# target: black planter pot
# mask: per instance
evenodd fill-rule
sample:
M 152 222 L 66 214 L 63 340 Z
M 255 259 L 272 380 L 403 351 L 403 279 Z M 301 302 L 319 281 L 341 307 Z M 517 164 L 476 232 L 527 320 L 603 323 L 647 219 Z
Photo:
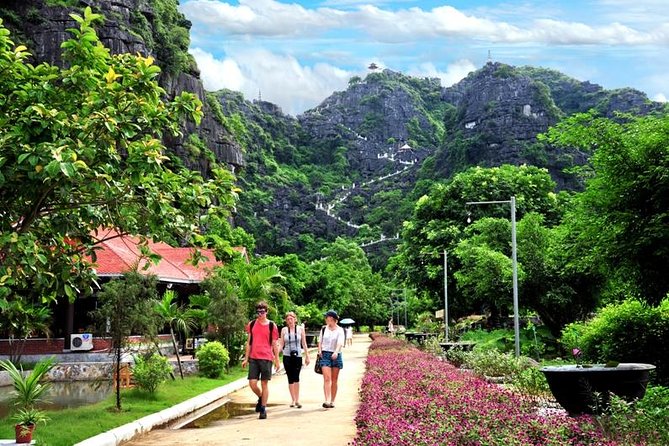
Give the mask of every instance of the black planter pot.
M 600 413 L 608 407 L 609 397 L 609 392 L 613 393 L 627 401 L 643 398 L 649 378 L 650 371 L 655 369 L 655 365 L 638 363 L 622 363 L 615 367 L 607 367 L 603 365 L 583 366 L 572 365 L 543 367 L 541 370 L 545 375 L 551 391 L 558 402 L 570 415 L 591 414 Z

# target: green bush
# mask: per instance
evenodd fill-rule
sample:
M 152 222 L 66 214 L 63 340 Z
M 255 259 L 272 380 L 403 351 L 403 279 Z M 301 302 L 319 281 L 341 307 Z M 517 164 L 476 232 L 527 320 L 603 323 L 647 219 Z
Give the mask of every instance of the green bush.
M 585 322 L 569 324 L 563 329 L 560 342 L 569 353 L 574 348 L 580 348 L 584 361 L 603 363 L 610 361 L 649 363 L 657 367 L 655 377 L 657 383 L 665 385 L 669 384 L 669 318 L 669 298 L 665 298 L 658 307 L 652 307 L 639 300 L 629 299 L 617 304 L 611 304 L 598 311 L 594 318 Z
M 197 355 L 198 365 L 200 373 L 209 378 L 217 378 L 221 376 L 229 362 L 229 354 L 227 349 L 218 341 L 214 341 L 212 342 L 208 342 L 198 350 Z
M 446 360 L 456 367 L 459 367 L 467 362 L 467 352 L 460 347 L 456 346 L 446 351 L 445 356 Z
M 133 369 L 133 377 L 138 388 L 151 393 L 155 393 L 159 385 L 167 380 L 170 375 L 172 368 L 167 358 L 156 353 L 154 353 L 147 358 L 142 356 L 136 357 Z
M 538 396 L 547 396 L 551 393 L 546 379 L 544 374 L 538 367 L 528 367 L 520 370 L 513 376 L 512 384 L 523 393 L 526 394 Z
M 510 352 L 514 350 L 514 330 L 504 329 L 487 330 L 481 329 L 472 330 L 466 331 L 459 336 L 459 341 L 476 342 L 476 350 L 497 350 L 505 352 Z
M 606 413 L 598 417 L 598 421 L 609 438 L 613 439 L 622 444 L 669 445 L 669 388 L 658 386 L 654 387 L 650 386 L 647 390 L 643 399 L 635 403 L 629 403 L 615 395 L 611 395 L 610 406 Z
M 465 354 L 465 361 L 464 365 L 474 370 L 477 375 L 482 376 L 498 377 L 503 376 L 513 376 L 523 369 L 530 366 L 526 362 L 528 358 L 522 358 L 516 359 L 511 353 L 507 353 L 492 349 L 482 350 L 475 347 L 474 351 Z

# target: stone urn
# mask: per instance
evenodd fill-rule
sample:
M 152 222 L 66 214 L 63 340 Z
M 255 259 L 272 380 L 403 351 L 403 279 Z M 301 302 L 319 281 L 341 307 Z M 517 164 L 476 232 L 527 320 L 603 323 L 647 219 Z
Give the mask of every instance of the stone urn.
M 628 401 L 643 398 L 649 378 L 650 371 L 655 369 L 655 365 L 639 363 L 621 363 L 610 367 L 603 364 L 587 365 L 572 365 L 548 366 L 541 369 L 545 376 L 551 391 L 559 404 L 572 416 L 583 414 L 599 414 L 608 407 L 609 397 L 610 392 Z

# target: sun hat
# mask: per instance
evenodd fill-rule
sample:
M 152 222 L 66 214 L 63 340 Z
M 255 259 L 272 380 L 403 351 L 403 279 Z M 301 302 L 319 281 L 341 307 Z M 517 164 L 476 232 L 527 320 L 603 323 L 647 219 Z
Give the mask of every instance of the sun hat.
M 324 313 L 325 318 L 326 317 L 332 317 L 336 320 L 340 319 L 336 311 L 332 309 L 331 309 Z

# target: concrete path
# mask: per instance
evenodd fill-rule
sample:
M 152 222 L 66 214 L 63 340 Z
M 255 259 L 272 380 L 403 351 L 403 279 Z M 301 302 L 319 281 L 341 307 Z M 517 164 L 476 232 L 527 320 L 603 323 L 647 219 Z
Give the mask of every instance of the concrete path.
M 265 446 L 269 444 L 277 444 L 315 446 L 345 446 L 355 437 L 356 429 L 354 418 L 359 404 L 358 391 L 365 368 L 365 362 L 370 341 L 368 335 L 354 335 L 353 346 L 343 349 L 344 367 L 340 374 L 338 395 L 333 409 L 325 409 L 321 407 L 324 400 L 322 376 L 313 371 L 315 352 L 311 353 L 312 362 L 309 367 L 304 367 L 300 376 L 301 387 L 300 394 L 302 409 L 288 407 L 291 402 L 286 375 L 282 371 L 273 377 L 270 383 L 270 392 L 267 412 L 268 418 L 260 421 L 254 407 L 257 399 L 251 390 L 247 387 L 228 395 L 237 408 L 244 408 L 241 414 L 225 420 L 215 421 L 203 428 L 184 428 L 177 430 L 155 430 L 144 436 L 126 444 L 135 446 L 196 445 L 252 445 Z

